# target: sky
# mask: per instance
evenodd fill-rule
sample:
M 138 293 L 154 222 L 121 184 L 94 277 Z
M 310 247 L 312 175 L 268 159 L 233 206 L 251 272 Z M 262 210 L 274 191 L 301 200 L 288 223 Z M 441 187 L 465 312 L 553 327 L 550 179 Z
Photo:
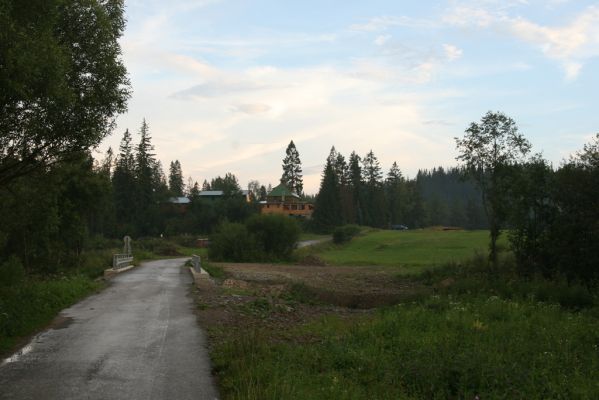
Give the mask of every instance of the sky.
M 148 122 L 155 150 L 167 174 L 170 161 L 180 160 L 185 178 L 200 182 L 230 172 L 236 175 L 244 189 L 250 179 L 275 186 L 282 175 L 281 165 L 287 145 L 293 139 L 302 160 L 305 193 L 317 193 L 324 163 L 332 145 L 347 158 L 352 151 L 362 156 L 372 149 L 386 172 L 395 160 L 406 177 L 414 177 L 419 169 L 456 165 L 455 137 L 461 137 L 468 125 L 490 111 L 501 111 L 513 118 L 534 149 L 556 165 L 579 149 L 599 131 L 599 1 L 537 0 L 422 1 L 292 0 L 130 0 L 126 2 L 127 28 L 121 40 L 124 62 L 128 69 L 133 91 L 126 114 L 119 116 L 114 133 L 98 148 L 98 158 L 110 146 L 117 150 L 125 128 L 130 129 L 136 142 L 143 118 Z

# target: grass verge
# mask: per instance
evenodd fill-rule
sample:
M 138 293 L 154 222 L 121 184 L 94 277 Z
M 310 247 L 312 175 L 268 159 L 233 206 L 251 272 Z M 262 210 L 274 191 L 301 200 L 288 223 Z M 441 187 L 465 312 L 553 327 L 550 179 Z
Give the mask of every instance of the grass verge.
M 19 344 L 23 339 L 47 325 L 61 310 L 77 302 L 81 299 L 103 287 L 103 282 L 94 281 L 85 275 L 43 279 L 31 278 L 17 285 L 0 288 L 0 354 L 5 354 Z

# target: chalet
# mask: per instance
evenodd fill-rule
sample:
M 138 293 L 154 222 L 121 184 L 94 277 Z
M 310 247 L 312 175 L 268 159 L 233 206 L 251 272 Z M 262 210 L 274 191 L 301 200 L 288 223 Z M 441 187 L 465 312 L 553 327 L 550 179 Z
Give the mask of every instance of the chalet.
M 269 192 L 265 201 L 260 202 L 262 214 L 279 214 L 303 218 L 311 218 L 314 208 L 313 204 L 301 201 L 300 196 L 293 192 L 283 183 L 281 183 Z

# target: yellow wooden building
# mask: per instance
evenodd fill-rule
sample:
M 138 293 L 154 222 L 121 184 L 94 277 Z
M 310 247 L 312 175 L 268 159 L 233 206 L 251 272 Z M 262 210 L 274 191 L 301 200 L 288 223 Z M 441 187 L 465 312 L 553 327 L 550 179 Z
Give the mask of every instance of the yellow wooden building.
M 294 217 L 311 218 L 314 208 L 313 204 L 301 201 L 300 196 L 293 192 L 282 182 L 268 193 L 266 201 L 261 201 L 261 214 L 280 214 Z

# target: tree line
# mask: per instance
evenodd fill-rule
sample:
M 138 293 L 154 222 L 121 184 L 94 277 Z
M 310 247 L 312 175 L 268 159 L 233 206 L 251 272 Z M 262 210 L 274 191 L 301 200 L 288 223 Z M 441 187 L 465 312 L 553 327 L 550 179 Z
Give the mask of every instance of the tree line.
M 326 160 L 315 208 L 313 225 L 315 229 L 324 232 L 329 232 L 335 227 L 345 224 L 355 224 L 383 228 L 390 228 L 402 225 L 409 228 L 418 228 L 434 225 L 443 225 L 479 229 L 486 228 L 487 223 L 483 210 L 480 192 L 472 180 L 468 179 L 465 168 L 453 167 L 446 169 L 439 167 L 428 170 L 419 170 L 414 180 L 406 178 L 395 161 L 385 175 L 378 159 L 372 150 L 361 158 L 354 150 L 347 159 L 333 147 Z

